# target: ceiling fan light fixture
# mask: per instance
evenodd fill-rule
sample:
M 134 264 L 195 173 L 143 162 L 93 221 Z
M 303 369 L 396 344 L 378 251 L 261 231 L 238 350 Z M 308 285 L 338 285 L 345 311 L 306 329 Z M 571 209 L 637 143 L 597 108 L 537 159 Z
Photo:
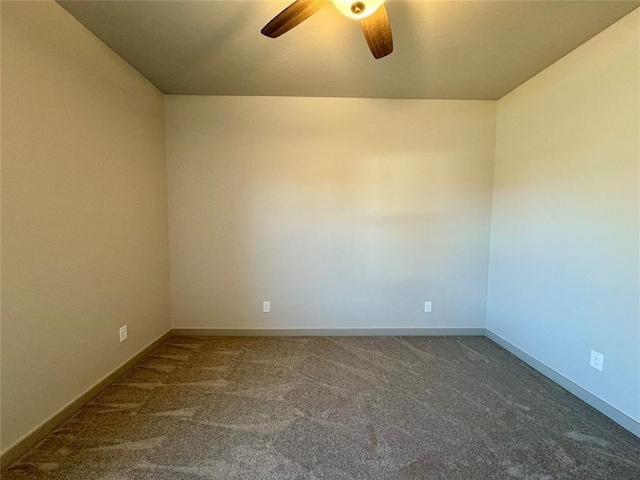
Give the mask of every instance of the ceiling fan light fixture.
M 346 17 L 359 21 L 363 34 L 371 52 L 376 59 L 384 57 L 393 52 L 393 41 L 391 28 L 384 4 L 386 0 L 296 0 L 262 28 L 261 33 L 266 36 L 276 38 L 292 29 L 308 18 L 320 9 L 330 3 Z
M 385 0 L 330 0 L 334 7 L 341 13 L 347 17 L 356 20 L 360 20 L 373 14 L 381 6 L 387 1 Z

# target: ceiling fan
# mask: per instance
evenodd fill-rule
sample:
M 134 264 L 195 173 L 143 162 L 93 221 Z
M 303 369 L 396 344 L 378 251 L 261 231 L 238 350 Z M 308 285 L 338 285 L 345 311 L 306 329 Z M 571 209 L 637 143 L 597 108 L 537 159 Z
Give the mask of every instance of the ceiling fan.
M 275 16 L 260 32 L 270 38 L 275 38 L 287 32 L 308 18 L 321 8 L 330 3 L 340 12 L 351 19 L 359 20 L 367 43 L 374 57 L 378 59 L 390 54 L 393 50 L 393 42 L 390 24 L 384 4 L 386 0 L 297 0 Z

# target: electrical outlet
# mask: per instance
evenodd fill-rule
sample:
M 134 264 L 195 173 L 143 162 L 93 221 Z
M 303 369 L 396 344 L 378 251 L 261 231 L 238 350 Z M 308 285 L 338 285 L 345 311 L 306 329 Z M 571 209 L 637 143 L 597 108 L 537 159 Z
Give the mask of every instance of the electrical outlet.
M 128 337 L 127 325 L 120 327 L 119 332 L 119 334 L 120 342 L 124 342 Z
M 592 367 L 600 371 L 604 370 L 603 369 L 603 365 L 604 357 L 601 353 L 591 350 L 590 365 Z
M 270 311 L 270 301 L 263 301 L 262 306 L 263 313 L 269 313 Z
M 424 312 L 427 313 L 431 313 L 432 311 L 432 302 L 428 301 L 426 302 L 424 302 Z

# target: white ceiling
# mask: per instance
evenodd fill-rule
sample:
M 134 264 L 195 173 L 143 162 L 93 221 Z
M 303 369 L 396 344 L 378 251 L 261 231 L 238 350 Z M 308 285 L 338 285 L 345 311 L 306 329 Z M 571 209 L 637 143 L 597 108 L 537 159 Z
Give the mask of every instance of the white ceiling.
M 525 1 L 521 0 L 505 1 L 388 1 L 387 8 L 393 30 L 395 51 L 389 56 L 377 61 L 371 56 L 358 23 L 344 17 L 329 5 L 280 38 L 270 39 L 260 34 L 260 29 L 290 1 L 229 0 L 117 1 L 57 1 L 61 5 L 166 94 L 261 95 L 414 98 L 498 99 L 640 5 L 640 1 Z

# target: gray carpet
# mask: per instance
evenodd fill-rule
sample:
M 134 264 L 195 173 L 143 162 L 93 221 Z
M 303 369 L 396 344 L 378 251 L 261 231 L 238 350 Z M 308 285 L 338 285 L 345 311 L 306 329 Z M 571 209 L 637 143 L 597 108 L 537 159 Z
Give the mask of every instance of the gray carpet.
M 201 338 L 173 337 L 5 472 L 2 480 L 43 479 L 122 480 L 285 479 L 640 479 L 640 440 L 483 337 L 255 338 Z

